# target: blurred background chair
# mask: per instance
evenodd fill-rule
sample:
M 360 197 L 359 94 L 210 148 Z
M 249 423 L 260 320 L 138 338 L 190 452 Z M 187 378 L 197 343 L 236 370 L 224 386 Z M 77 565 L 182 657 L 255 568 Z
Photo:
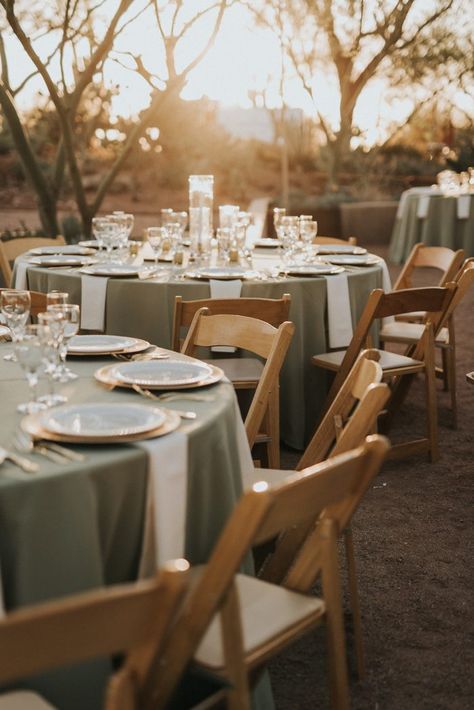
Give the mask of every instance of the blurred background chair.
M 32 249 L 47 246 L 60 246 L 65 244 L 64 237 L 59 235 L 55 238 L 29 237 L 19 237 L 8 240 L 0 240 L 0 269 L 6 286 L 11 285 L 12 273 L 12 265 L 15 259 L 22 254 Z

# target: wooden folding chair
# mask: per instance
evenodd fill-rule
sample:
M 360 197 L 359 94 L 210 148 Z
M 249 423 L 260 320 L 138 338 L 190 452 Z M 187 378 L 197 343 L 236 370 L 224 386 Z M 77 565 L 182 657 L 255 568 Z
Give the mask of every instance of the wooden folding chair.
M 106 710 L 141 710 L 147 700 L 143 690 L 151 660 L 160 657 L 160 649 L 170 629 L 186 589 L 188 564 L 184 559 L 166 563 L 153 580 L 102 589 L 8 613 L 0 622 L 0 682 L 11 681 L 47 670 L 90 659 L 125 652 L 127 653 L 125 663 L 110 681 L 105 706 Z M 39 696 L 28 691 L 15 691 L 0 695 L 0 706 L 6 710 L 10 707 L 40 710 L 52 707 Z M 176 676 L 176 686 L 180 676 Z
M 294 330 L 293 323 L 286 321 L 276 328 L 261 320 L 239 315 L 208 315 L 203 307 L 195 315 L 182 348 L 183 354 L 192 355 L 196 347 L 230 346 L 244 349 L 254 353 L 266 361 L 245 419 L 245 426 L 250 448 L 259 442 L 266 445 L 269 467 L 278 468 L 280 460 L 279 437 L 279 408 L 278 379 Z
M 11 284 L 12 276 L 12 272 L 11 265 L 18 256 L 32 249 L 45 246 L 60 246 L 65 244 L 64 237 L 59 235 L 55 238 L 29 237 L 20 237 L 7 240 L 0 240 L 0 269 L 2 273 L 4 281 L 7 286 Z
M 442 367 L 436 369 L 436 373 L 442 377 L 445 383 L 445 388 L 450 392 L 453 427 L 457 428 L 457 399 L 456 376 L 456 345 L 454 315 L 458 306 L 474 282 L 474 258 L 467 259 L 455 278 L 457 289 L 441 321 L 435 337 L 435 347 L 441 350 L 442 358 Z M 381 341 L 411 345 L 415 344 L 420 339 L 424 327 L 423 323 L 394 321 L 383 325 L 379 335 Z M 425 314 L 423 320 L 427 320 Z
M 324 236 L 316 236 L 313 240 L 313 244 L 318 245 L 327 245 L 331 244 L 348 245 L 357 246 L 357 238 L 353 236 L 350 237 L 346 240 L 339 238 Z
M 380 288 L 372 291 L 354 332 L 352 340 L 347 349 L 313 356 L 312 361 L 316 366 L 332 371 L 336 373 L 327 397 L 324 412 L 330 405 L 343 383 L 354 363 L 361 349 L 371 342 L 371 329 L 375 321 L 422 308 L 428 315 L 419 341 L 405 355 L 379 350 L 380 362 L 383 372 L 383 379 L 390 382 L 393 393 L 390 401 L 391 415 L 397 409 L 406 393 L 407 385 L 401 385 L 400 378 L 407 376 L 406 382 L 410 383 L 414 375 L 420 372 L 424 372 L 426 387 L 427 437 L 393 446 L 390 455 L 396 457 L 428 451 L 432 462 L 439 457 L 437 426 L 437 414 L 434 355 L 434 339 L 438 333 L 443 317 L 457 287 L 453 282 L 443 287 L 418 288 L 395 291 L 385 294 Z M 386 421 L 390 424 L 390 415 Z
M 374 436 L 364 446 L 294 475 L 279 485 L 271 488 L 264 481 L 243 495 L 227 524 L 207 564 L 194 570 L 192 590 L 185 600 L 183 611 L 163 648 L 164 663 L 158 661 L 151 665 L 149 677 L 151 704 L 143 706 L 143 710 L 151 710 L 164 704 L 183 671 L 190 651 L 196 649 L 195 660 L 199 667 L 220 674 L 231 682 L 228 706 L 232 710 L 247 710 L 250 706 L 249 689 L 268 660 L 290 643 L 325 620 L 327 627 L 330 690 L 333 708 L 344 709 L 349 707 L 346 659 L 337 546 L 338 527 L 347 525 L 353 512 L 380 466 L 388 445 L 382 437 Z M 292 527 L 316 520 L 311 534 L 299 552 L 283 583 L 277 585 L 238 573 L 245 556 L 255 546 L 276 538 Z M 322 581 L 322 598 L 314 597 L 310 589 L 319 576 Z
M 416 243 L 413 248 L 401 271 L 395 284 L 393 290 L 398 290 L 411 288 L 415 286 L 414 277 L 416 269 L 432 268 L 440 272 L 438 282 L 431 284 L 434 286 L 442 286 L 454 280 L 455 277 L 462 265 L 465 255 L 462 249 L 455 251 L 449 248 L 437 246 L 428 246 L 422 243 Z M 403 320 L 410 320 L 410 314 L 400 314 L 396 319 Z M 412 319 L 417 317 L 416 313 L 412 315 Z
M 330 456 L 335 456 L 362 445 L 367 435 L 377 429 L 377 418 L 390 396 L 390 389 L 386 384 L 382 384 L 383 371 L 378 363 L 379 355 L 378 350 L 364 350 L 360 355 L 317 429 L 296 467 L 298 472 L 325 460 Z M 343 530 L 345 544 L 358 673 L 360 679 L 364 678 L 365 670 L 361 615 L 360 610 L 353 536 L 350 526 Z M 311 530 L 307 526 L 300 528 L 295 528 L 285 536 L 285 542 L 281 543 L 279 555 L 271 559 L 265 566 L 265 578 L 273 582 L 280 582 L 289 568 L 298 550 Z M 269 469 L 255 469 L 249 477 L 245 478 L 244 485 L 248 488 L 259 480 L 265 479 L 270 485 L 275 485 L 291 475 L 289 471 Z

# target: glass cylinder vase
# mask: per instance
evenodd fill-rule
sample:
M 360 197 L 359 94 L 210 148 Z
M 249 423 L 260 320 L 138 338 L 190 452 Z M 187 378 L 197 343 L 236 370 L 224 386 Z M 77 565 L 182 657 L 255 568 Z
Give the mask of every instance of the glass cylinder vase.
M 201 260 L 210 254 L 210 242 L 212 235 L 213 186 L 214 178 L 212 175 L 191 175 L 189 178 L 189 213 L 191 252 L 195 259 Z

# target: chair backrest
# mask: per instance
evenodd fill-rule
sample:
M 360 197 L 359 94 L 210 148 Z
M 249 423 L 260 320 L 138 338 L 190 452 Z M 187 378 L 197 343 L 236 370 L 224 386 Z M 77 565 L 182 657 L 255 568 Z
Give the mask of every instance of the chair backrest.
M 326 236 L 316 236 L 313 240 L 313 244 L 318 245 L 335 244 L 344 245 L 348 245 L 357 246 L 357 238 L 353 236 L 350 237 L 346 240 L 339 238 L 332 237 Z
M 159 654 L 159 649 L 171 626 L 186 589 L 186 572 L 189 566 L 185 559 L 166 563 L 153 580 L 107 588 L 8 613 L 0 622 L 0 682 L 6 682 L 46 670 L 97 657 L 127 652 L 125 667 L 133 671 L 135 681 L 139 682 L 145 677 L 149 662 Z
M 47 298 L 45 293 L 37 292 L 33 291 L 29 291 L 31 299 L 31 303 L 30 314 L 34 319 L 38 314 L 47 310 Z M 14 290 L 12 289 L 4 289 L 0 289 L 0 293 L 5 290 Z
M 425 328 L 432 328 L 435 335 L 439 332 L 444 315 L 457 288 L 455 283 L 451 282 L 443 287 L 436 287 L 405 289 L 386 293 L 381 289 L 376 289 L 371 292 L 363 312 L 355 328 L 352 339 L 346 351 L 340 367 L 336 374 L 325 402 L 330 403 L 334 398 L 355 362 L 360 352 L 366 345 L 369 336 L 369 332 L 375 320 L 420 310 L 426 311 L 427 317 Z M 423 335 L 415 347 L 410 346 L 410 356 L 420 360 L 424 358 L 425 339 Z
M 359 446 L 374 429 L 377 417 L 390 395 L 389 387 L 381 382 L 383 374 L 382 368 L 378 363 L 379 351 L 371 349 L 362 351 L 316 430 L 297 465 L 297 470 L 302 470 L 327 458 Z
M 270 396 L 278 386 L 279 374 L 294 332 L 294 324 L 286 321 L 276 328 L 259 319 L 236 315 L 208 315 L 206 308 L 202 308 L 196 314 L 190 327 L 181 352 L 192 356 L 196 347 L 231 346 L 250 351 L 265 359 L 266 361 L 245 420 L 245 426 L 250 448 L 252 448 L 266 413 Z
M 457 284 L 457 288 L 440 323 L 440 327 L 444 327 L 446 324 L 452 317 L 455 311 L 474 282 L 474 258 L 470 258 L 465 261 L 463 266 L 456 277 L 455 282 Z
M 12 272 L 10 264 L 20 255 L 32 249 L 39 247 L 64 245 L 65 241 L 63 236 L 60 235 L 55 238 L 29 237 L 20 237 L 7 240 L 0 240 L 0 268 L 6 285 L 11 284 Z
M 434 246 L 428 246 L 422 243 L 417 243 L 414 246 L 392 290 L 397 290 L 409 288 L 413 286 L 412 276 L 415 268 L 433 268 L 442 272 L 441 276 L 437 285 L 442 286 L 454 279 L 461 266 L 465 256 L 464 250 L 460 249 L 456 251 L 446 247 Z
M 305 593 L 309 591 L 315 579 L 322 573 L 324 597 L 326 593 L 325 566 L 329 547 L 333 558 L 337 555 L 336 536 L 324 534 L 330 525 L 334 532 L 339 525 L 337 518 L 333 521 L 327 515 L 321 523 L 318 516 L 325 510 L 333 510 L 337 516 L 344 501 L 354 509 L 371 481 L 378 471 L 388 448 L 388 442 L 382 437 L 374 436 L 358 449 L 339 456 L 299 473 L 292 474 L 280 484 L 270 487 L 264 482 L 258 483 L 241 497 L 214 549 L 210 559 L 184 602 L 183 611 L 174 627 L 172 635 L 165 642 L 163 653 L 166 663 L 162 664 L 159 659 L 150 666 L 149 684 L 153 688 L 148 694 L 156 704 L 142 710 L 165 706 L 176 679 L 181 676 L 186 660 L 199 644 L 209 624 L 217 612 L 222 611 L 233 591 L 233 580 L 245 557 L 253 547 L 274 538 L 290 528 L 314 521 L 313 545 L 303 545 L 302 553 L 298 554 L 291 572 L 283 586 Z M 237 604 L 237 618 L 233 618 L 234 624 L 240 624 Z
M 189 328 L 197 311 L 204 307 L 208 309 L 210 315 L 227 315 L 231 314 L 257 318 L 276 327 L 288 320 L 291 298 L 290 294 L 284 294 L 281 299 L 252 298 L 222 299 L 202 299 L 184 302 L 181 296 L 176 296 L 173 321 L 172 342 L 172 349 L 179 352 L 181 347 L 181 328 Z

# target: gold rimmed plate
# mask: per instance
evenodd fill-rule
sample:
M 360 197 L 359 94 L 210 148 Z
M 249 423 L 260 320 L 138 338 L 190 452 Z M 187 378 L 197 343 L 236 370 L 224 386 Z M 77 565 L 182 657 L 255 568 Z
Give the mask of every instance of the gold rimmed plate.
M 65 433 L 61 431 L 54 431 L 44 426 L 41 413 L 29 415 L 22 420 L 20 427 L 36 440 L 42 439 L 61 443 L 82 444 L 99 444 L 126 443 L 149 439 L 163 436 L 177 429 L 182 421 L 178 412 L 160 408 L 161 417 L 155 421 L 160 424 L 151 429 L 146 427 L 141 431 L 135 431 L 131 433 L 119 434 L 110 434 L 97 432 L 93 435 L 88 435 L 69 433 Z M 139 404 L 127 406 L 144 407 L 153 410 L 158 409 Z M 122 411 L 124 405 L 117 405 Z
M 94 377 L 108 388 L 115 387 L 132 389 L 136 385 L 152 390 L 170 390 L 193 389 L 208 386 L 219 382 L 224 376 L 224 372 L 219 368 L 213 365 L 195 361 L 201 368 L 201 374 L 193 373 L 187 376 L 178 376 L 175 367 L 175 362 L 192 364 L 192 361 L 152 360 L 145 362 L 119 363 L 103 367 L 96 371 Z M 170 376 L 170 364 L 174 371 Z
M 93 335 L 79 335 L 72 337 L 68 344 L 68 356 L 79 357 L 100 357 L 121 354 L 126 355 L 141 352 L 150 347 L 150 343 L 148 341 L 129 336 L 121 336 L 102 334 L 97 334 Z
M 258 278 L 258 273 L 255 271 L 236 266 L 237 267 L 216 267 L 202 268 L 186 271 L 184 275 L 186 277 L 184 278 L 208 281 L 211 280 L 224 280 L 243 279 L 245 280 Z

